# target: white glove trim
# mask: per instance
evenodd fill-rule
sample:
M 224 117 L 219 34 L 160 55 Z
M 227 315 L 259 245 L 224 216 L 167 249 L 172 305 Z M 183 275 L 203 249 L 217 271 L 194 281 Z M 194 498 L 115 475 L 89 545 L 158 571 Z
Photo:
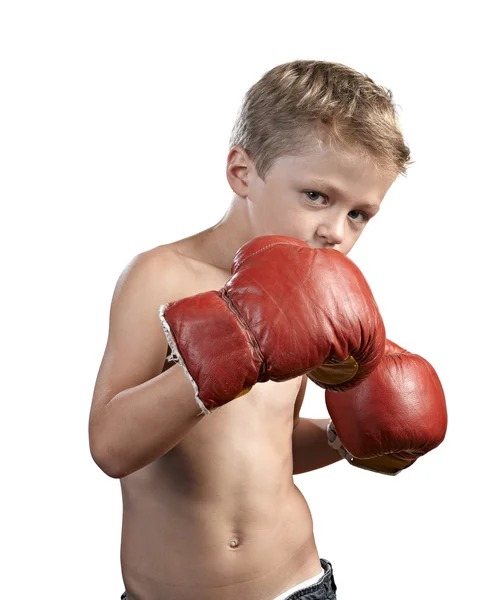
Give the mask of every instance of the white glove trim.
M 201 414 L 210 414 L 210 411 L 205 406 L 199 397 L 199 393 L 198 386 L 189 372 L 173 338 L 169 325 L 164 315 L 167 305 L 161 305 L 159 308 L 159 317 L 169 346 L 171 350 L 171 354 L 168 358 L 168 361 L 179 363 L 183 368 L 194 389 L 196 402 L 201 409 L 201 413 L 197 416 Z
M 329 445 L 334 449 L 338 451 L 341 456 L 346 459 L 348 463 L 355 467 L 361 468 L 367 470 L 385 475 L 394 476 L 401 472 L 401 470 L 394 473 L 388 473 L 367 467 L 361 464 L 357 464 L 355 461 L 355 457 L 352 455 L 344 448 L 333 423 L 331 419 L 327 425 L 327 436 Z

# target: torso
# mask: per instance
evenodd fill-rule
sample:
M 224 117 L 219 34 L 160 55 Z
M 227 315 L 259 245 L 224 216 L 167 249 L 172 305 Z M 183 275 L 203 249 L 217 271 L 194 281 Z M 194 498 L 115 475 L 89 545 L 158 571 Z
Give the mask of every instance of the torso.
M 293 482 L 292 453 L 293 410 L 300 384 L 300 378 L 281 383 L 259 383 L 248 393 L 204 417 L 175 448 L 149 465 L 121 479 L 123 502 L 123 523 L 121 547 L 121 567 L 129 600 L 271 600 L 281 593 L 318 573 L 321 569 L 314 538 L 311 514 L 305 499 Z M 192 241 L 184 240 L 168 247 L 177 252 L 184 269 L 184 290 L 183 297 L 211 289 L 219 289 L 230 278 L 230 273 L 209 264 L 197 249 L 192 259 Z

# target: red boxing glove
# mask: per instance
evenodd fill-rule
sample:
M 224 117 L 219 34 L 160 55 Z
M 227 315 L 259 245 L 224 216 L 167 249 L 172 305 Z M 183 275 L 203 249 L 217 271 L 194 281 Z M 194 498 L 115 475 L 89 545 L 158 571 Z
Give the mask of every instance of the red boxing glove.
M 385 474 L 394 475 L 413 464 L 418 458 L 438 446 L 445 437 L 447 425 L 447 413 L 444 393 L 439 379 L 433 367 L 422 357 L 409 352 L 387 340 L 384 355 L 379 365 L 369 377 L 352 390 L 341 392 L 326 391 L 326 403 L 331 419 L 328 429 L 329 444 L 340 452 L 352 465 Z
M 263 236 L 248 243 L 238 250 L 234 259 L 231 278 L 221 290 L 202 293 L 160 307 L 160 318 L 172 351 L 172 359 L 180 362 L 185 369 L 195 389 L 197 402 L 203 413 L 222 405 L 247 392 L 254 384 L 270 380 L 283 381 L 314 371 L 314 381 L 327 388 L 343 389 L 356 384 L 371 373 L 383 355 L 385 338 L 383 322 L 369 287 L 360 271 L 352 261 L 336 250 L 310 248 L 306 243 L 286 236 Z

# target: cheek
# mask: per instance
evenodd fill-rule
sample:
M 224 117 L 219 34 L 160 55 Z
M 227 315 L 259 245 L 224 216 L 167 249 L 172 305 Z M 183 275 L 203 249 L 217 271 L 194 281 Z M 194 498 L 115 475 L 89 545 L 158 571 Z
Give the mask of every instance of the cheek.
M 340 249 L 346 256 L 350 252 L 362 234 L 363 230 L 359 231 L 350 231 L 350 229 L 347 233 L 343 243 Z
M 291 210 L 290 207 L 275 204 L 267 213 L 263 213 L 261 220 L 264 225 L 270 234 L 290 236 L 307 242 L 314 239 L 315 231 L 315 225 L 313 220 L 305 218 L 299 212 Z
M 263 192 L 260 198 L 260 212 L 263 217 L 275 222 L 296 221 L 301 216 L 287 195 L 283 191 L 281 195 L 280 190 L 268 189 Z

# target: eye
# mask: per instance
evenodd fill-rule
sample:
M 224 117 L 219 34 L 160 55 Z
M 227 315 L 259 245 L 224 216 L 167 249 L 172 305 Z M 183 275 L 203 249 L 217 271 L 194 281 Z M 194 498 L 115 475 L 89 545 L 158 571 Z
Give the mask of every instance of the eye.
M 320 198 L 324 198 L 326 202 L 328 198 L 326 195 L 319 192 L 311 191 L 306 191 L 305 193 L 308 199 L 314 203 L 317 204 L 321 204 L 325 203 L 320 201 Z
M 361 224 L 364 224 L 368 222 L 370 218 L 367 214 L 362 211 L 357 210 L 353 210 L 348 213 L 354 222 Z

